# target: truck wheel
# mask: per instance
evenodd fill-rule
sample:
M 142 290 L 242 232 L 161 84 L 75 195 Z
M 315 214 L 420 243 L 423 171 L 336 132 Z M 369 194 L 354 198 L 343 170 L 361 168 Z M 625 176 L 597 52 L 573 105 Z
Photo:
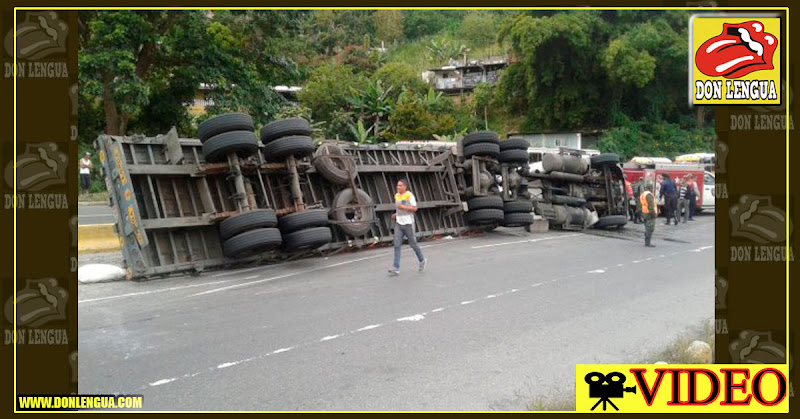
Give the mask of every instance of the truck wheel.
M 498 224 L 504 222 L 504 214 L 502 210 L 498 209 L 481 209 L 467 212 L 466 217 L 467 223 L 475 225 L 494 224 Z
M 254 130 L 254 124 L 251 116 L 243 113 L 229 113 L 210 118 L 201 123 L 198 127 L 198 137 L 202 143 L 212 137 L 225 132 L 236 131 L 248 131 L 252 133 Z
M 608 164 L 619 164 L 619 155 L 611 153 L 598 154 L 600 155 L 591 156 L 590 161 L 592 166 L 596 168 Z
M 597 229 L 617 228 L 621 228 L 627 224 L 627 217 L 623 215 L 611 215 L 609 216 L 600 217 L 598 221 L 592 226 Z
M 348 185 L 353 178 L 357 175 L 356 167 L 353 159 L 346 154 L 340 147 L 330 144 L 324 144 L 317 149 L 314 155 L 313 165 L 323 178 L 334 184 L 343 185 Z M 332 156 L 345 156 L 343 157 L 330 157 Z
M 523 138 L 517 137 L 513 137 L 504 140 L 500 142 L 500 151 L 511 150 L 525 150 L 527 155 L 527 150 L 530 145 L 528 141 Z
M 326 209 L 310 209 L 289 214 L 283 216 L 278 219 L 278 227 L 283 234 L 286 235 L 293 232 L 312 227 L 320 227 L 329 225 L 328 212 Z
M 564 195 L 553 195 L 551 201 L 553 204 L 575 206 L 581 206 L 585 204 L 587 200 L 580 198 Z
M 214 136 L 206 140 L 203 144 L 203 153 L 207 162 L 215 162 L 224 161 L 228 153 L 235 152 L 241 157 L 246 157 L 256 152 L 258 148 L 258 143 L 252 131 L 235 131 L 225 132 Z
M 278 138 L 289 136 L 312 136 L 312 129 L 309 122 L 302 118 L 289 118 L 287 119 L 279 120 L 269 123 L 263 127 L 260 132 L 260 138 L 263 143 L 266 144 Z
M 465 158 L 469 159 L 473 156 L 487 156 L 496 159 L 499 154 L 499 145 L 492 143 L 477 143 L 469 146 L 464 146 L 464 154 Z
M 508 149 L 499 152 L 498 160 L 502 163 L 506 163 L 527 164 L 529 156 L 528 155 L 527 150 L 513 149 Z
M 273 249 L 281 245 L 282 241 L 280 231 L 275 228 L 259 228 L 242 233 L 228 239 L 223 242 L 223 253 L 227 256 L 233 258 L 237 258 L 260 253 Z
M 230 217 L 222 221 L 219 225 L 220 235 L 221 239 L 226 240 L 241 233 L 258 228 L 272 228 L 276 226 L 277 222 L 277 218 L 273 209 L 257 209 Z
M 476 197 L 469 200 L 467 202 L 468 211 L 471 212 L 476 210 L 487 209 L 499 209 L 501 210 L 505 207 L 501 196 L 492 195 L 490 196 Z
M 319 247 L 332 241 L 332 234 L 330 228 L 326 227 L 313 227 L 294 232 L 283 236 L 284 248 L 289 251 L 308 249 L 314 249 Z
M 337 222 L 337 226 L 347 235 L 351 237 L 358 237 L 363 236 L 371 230 L 373 221 L 375 220 L 376 216 L 372 198 L 364 191 L 360 189 L 356 189 L 359 198 L 362 203 L 363 207 L 345 208 L 348 206 L 358 204 L 351 188 L 340 191 L 334 198 L 334 206 L 332 219 Z
M 504 218 L 503 225 L 507 227 L 515 227 L 526 226 L 531 224 L 535 221 L 532 213 L 525 213 L 519 212 L 517 213 L 505 213 Z
M 505 214 L 516 213 L 531 213 L 533 210 L 533 205 L 531 201 L 523 200 L 517 200 L 503 203 L 503 210 Z
M 467 134 L 462 140 L 462 146 L 467 147 L 476 144 L 483 143 L 487 143 L 499 145 L 499 138 L 495 132 L 487 131 L 481 131 L 473 133 Z
M 282 161 L 291 155 L 300 158 L 307 156 L 313 153 L 315 149 L 312 138 L 305 136 L 287 136 L 271 141 L 265 145 L 263 150 L 265 158 L 270 161 Z

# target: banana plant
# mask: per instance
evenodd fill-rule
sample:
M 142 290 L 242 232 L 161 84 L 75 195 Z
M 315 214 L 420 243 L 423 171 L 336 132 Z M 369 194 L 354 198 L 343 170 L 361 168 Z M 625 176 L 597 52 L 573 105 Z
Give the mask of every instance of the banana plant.
M 366 87 L 362 90 L 358 90 L 351 87 L 351 96 L 348 100 L 360 119 L 362 119 L 368 123 L 373 131 L 375 137 L 379 137 L 389 115 L 393 112 L 395 105 L 389 95 L 393 88 L 384 88 L 380 80 L 367 83 Z
M 363 120 L 359 119 L 356 125 L 350 124 L 349 127 L 351 132 L 355 138 L 356 142 L 361 143 L 370 143 L 370 132 L 373 131 L 374 125 L 369 128 L 365 128 Z

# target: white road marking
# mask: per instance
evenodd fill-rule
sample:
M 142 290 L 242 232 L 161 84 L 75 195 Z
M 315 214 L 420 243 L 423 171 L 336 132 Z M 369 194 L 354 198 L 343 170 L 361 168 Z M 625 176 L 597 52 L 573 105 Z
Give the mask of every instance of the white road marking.
M 380 324 L 374 324 L 370 325 L 357 329 L 356 332 L 360 332 L 377 328 L 383 326 Z
M 300 275 L 316 272 L 326 269 L 342 266 L 349 264 L 386 256 L 383 254 L 378 254 L 369 256 L 361 258 L 345 261 L 297 272 L 289 273 L 272 277 L 218 288 L 191 295 L 192 297 L 204 295 L 251 285 L 285 278 Z
M 122 298 L 131 297 L 163 292 L 172 291 L 196 287 L 214 285 L 229 282 L 233 280 L 225 280 L 221 281 L 217 281 L 198 284 L 193 284 L 159 289 L 147 291 L 124 294 L 102 297 L 80 300 L 78 302 L 79 304 L 95 302 Z
M 399 322 L 408 321 L 420 321 L 426 318 L 423 314 L 415 314 L 415 315 L 399 318 L 395 320 Z
M 258 275 L 254 275 L 252 276 L 251 276 L 243 278 L 245 280 L 249 280 L 258 278 Z
M 221 369 L 236 365 L 240 362 L 226 362 L 228 363 L 219 364 L 217 367 L 217 369 Z
M 169 383 L 177 380 L 177 378 L 170 378 L 168 379 L 163 379 L 153 382 L 149 384 L 152 388 L 153 387 Z
M 289 351 L 299 346 L 306 346 L 311 343 L 309 343 L 278 349 L 268 353 L 241 360 L 219 364 L 215 367 L 208 368 L 204 371 L 184 374 L 182 378 L 194 377 L 203 373 L 226 368 L 269 356 Z M 401 322 L 409 321 L 414 322 L 424 320 L 427 313 L 423 312 L 415 315 L 399 318 L 394 321 Z M 507 291 L 485 296 L 484 299 L 492 299 L 503 295 L 520 291 L 520 289 L 514 288 Z M 177 378 L 170 378 L 156 381 L 149 384 L 152 387 L 170 383 L 179 379 Z M 703 251 L 714 246 L 704 246 L 700 248 L 676 252 L 669 255 L 676 255 L 682 253 Z M 313 269 L 306 272 L 332 267 L 367 259 L 373 258 L 369 257 Z M 357 329 L 351 333 L 359 332 L 377 328 L 382 326 L 382 324 L 373 324 Z M 324 336 L 316 342 L 323 342 L 332 340 L 344 335 L 340 334 Z M 608 267 L 583 272 L 585 273 L 604 273 Z M 664 257 L 664 255 L 657 257 L 653 257 L 642 260 L 631 261 L 631 263 L 638 263 L 660 257 Z M 431 313 L 442 312 L 446 307 L 439 307 L 431 310 Z M 467 300 L 461 302 L 460 305 L 467 305 L 475 302 L 478 300 Z M 542 285 L 546 283 L 536 283 L 529 285 L 531 289 Z M 580 276 L 580 274 L 574 274 L 559 279 L 566 279 Z M 547 283 L 556 282 L 559 278 L 546 282 Z M 615 266 L 619 267 L 626 266 L 622 263 Z M 224 287 L 220 289 L 225 289 L 230 287 Z M 199 285 L 209 285 L 207 284 L 196 284 Z
M 579 236 L 581 234 L 569 234 L 567 235 L 563 235 L 533 239 L 499 243 L 483 245 L 476 246 L 472 246 L 471 249 L 478 249 L 516 244 L 525 243 L 531 243 L 549 240 L 561 239 L 566 238 Z
M 588 271 L 586 272 L 590 274 L 596 274 L 594 273 L 601 274 L 607 272 L 604 270 L 606 269 L 598 269 L 594 270 Z

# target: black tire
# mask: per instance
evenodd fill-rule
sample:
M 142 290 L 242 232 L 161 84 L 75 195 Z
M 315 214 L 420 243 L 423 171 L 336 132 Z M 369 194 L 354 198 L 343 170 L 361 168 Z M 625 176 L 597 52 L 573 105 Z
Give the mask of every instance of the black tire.
M 553 195 L 551 202 L 554 204 L 562 205 L 575 206 L 581 206 L 585 204 L 586 200 L 582 198 L 575 197 L 564 195 Z
M 309 122 L 302 118 L 289 118 L 287 119 L 279 120 L 269 123 L 263 127 L 260 132 L 260 138 L 263 143 L 266 144 L 278 138 L 289 136 L 312 136 L 312 129 Z
M 500 151 L 498 157 L 499 162 L 503 163 L 522 164 L 527 164 L 529 158 L 527 150 L 515 149 L 507 149 L 509 150 Z
M 267 160 L 275 162 L 284 160 L 291 155 L 300 158 L 307 156 L 313 153 L 315 149 L 312 138 L 305 136 L 287 136 L 272 141 L 266 144 L 263 149 L 264 155 Z
M 283 236 L 283 240 L 284 248 L 289 251 L 311 249 L 315 249 L 332 241 L 332 234 L 330 228 L 326 227 L 314 227 L 294 232 Z
M 528 147 L 530 147 L 530 143 L 523 138 L 516 137 L 512 137 L 500 142 L 500 151 L 511 150 L 524 150 L 527 152 Z
M 329 224 L 328 213 L 328 209 L 310 209 L 282 216 L 278 220 L 278 227 L 282 234 L 286 235 L 306 228 L 327 226 Z
M 246 157 L 255 153 L 258 149 L 258 143 L 253 132 L 249 131 L 232 131 L 219 134 L 208 139 L 203 144 L 203 153 L 207 162 L 215 162 L 224 161 L 227 157 L 227 153 L 235 152 L 241 157 Z
M 329 182 L 340 185 L 349 185 L 350 181 L 357 175 L 357 171 L 355 163 L 353 159 L 339 147 L 331 144 L 324 144 L 316 150 L 313 164 L 318 173 Z M 346 156 L 344 157 L 332 157 L 330 156 Z
M 484 209 L 497 209 L 502 210 L 504 207 L 504 203 L 501 196 L 491 195 L 489 196 L 476 197 L 467 201 L 468 211 L 472 212 L 472 211 Z
M 612 153 L 605 153 L 602 154 L 591 156 L 590 160 L 592 167 L 597 167 L 608 164 L 619 164 L 619 155 Z
M 359 198 L 364 206 L 355 208 L 343 208 L 350 205 L 355 205 L 357 202 L 351 188 L 347 188 L 338 193 L 334 198 L 334 208 L 332 217 L 338 227 L 347 235 L 353 237 L 358 237 L 363 236 L 371 230 L 373 222 L 376 216 L 372 198 L 364 191 L 360 189 L 356 189 Z
M 470 211 L 466 213 L 466 220 L 468 224 L 479 225 L 501 223 L 504 221 L 504 212 L 500 209 L 482 209 L 478 210 Z
M 464 146 L 464 155 L 467 160 L 473 156 L 485 156 L 490 157 L 496 159 L 500 153 L 498 144 L 488 143 L 478 143 L 468 146 Z
M 505 213 L 504 218 L 503 225 L 507 227 L 516 227 L 525 226 L 533 224 L 534 220 L 533 214 L 529 213 L 518 212 L 516 213 Z
M 505 202 L 503 208 L 505 214 L 516 213 L 531 213 L 533 210 L 533 205 L 531 201 L 523 200 L 517 200 L 513 201 Z
M 483 143 L 487 143 L 499 145 L 500 143 L 499 138 L 496 133 L 489 131 L 482 131 L 468 134 L 463 138 L 462 143 L 464 147 L 467 147 L 476 144 Z
M 593 225 L 594 228 L 599 229 L 614 228 L 612 227 L 620 228 L 626 225 L 628 220 L 627 216 L 623 215 L 611 215 L 609 216 L 600 217 L 598 221 Z
M 236 258 L 259 253 L 273 249 L 281 245 L 282 241 L 280 231 L 275 228 L 259 228 L 242 233 L 228 239 L 223 242 L 223 252 L 227 257 Z
M 277 224 L 277 218 L 273 209 L 256 209 L 248 212 L 236 215 L 228 218 L 224 220 L 219 224 L 220 236 L 222 240 L 226 240 L 238 234 L 258 228 L 274 228 Z
M 254 130 L 254 124 L 251 116 L 243 113 L 229 113 L 212 117 L 201 123 L 198 127 L 198 137 L 202 143 L 212 137 L 225 132 L 236 131 L 248 131 L 252 133 Z

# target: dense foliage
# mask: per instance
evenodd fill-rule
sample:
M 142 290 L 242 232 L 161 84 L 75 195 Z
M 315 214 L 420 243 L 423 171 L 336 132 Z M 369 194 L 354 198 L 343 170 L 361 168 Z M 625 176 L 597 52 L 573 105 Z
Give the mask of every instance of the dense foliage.
M 161 134 L 175 124 L 182 135 L 194 136 L 198 122 L 216 114 L 238 110 L 252 115 L 259 126 L 277 118 L 298 115 L 312 120 L 318 136 L 368 142 L 408 140 L 452 139 L 465 132 L 487 128 L 501 132 L 573 131 L 588 128 L 606 131 L 598 146 L 628 157 L 635 155 L 670 155 L 712 149 L 711 120 L 714 114 L 688 108 L 686 97 L 688 11 L 453 11 L 431 10 L 207 11 L 118 11 L 81 11 L 80 16 L 80 133 L 84 148 L 99 132 Z M 492 56 L 507 55 L 512 62 L 496 85 L 482 84 L 466 97 L 444 97 L 432 91 L 420 75 L 427 69 L 454 61 Z M 272 89 L 280 85 L 302 85 L 297 104 L 290 103 Z M 206 96 L 205 115 L 191 116 L 186 105 L 193 101 L 202 85 Z

